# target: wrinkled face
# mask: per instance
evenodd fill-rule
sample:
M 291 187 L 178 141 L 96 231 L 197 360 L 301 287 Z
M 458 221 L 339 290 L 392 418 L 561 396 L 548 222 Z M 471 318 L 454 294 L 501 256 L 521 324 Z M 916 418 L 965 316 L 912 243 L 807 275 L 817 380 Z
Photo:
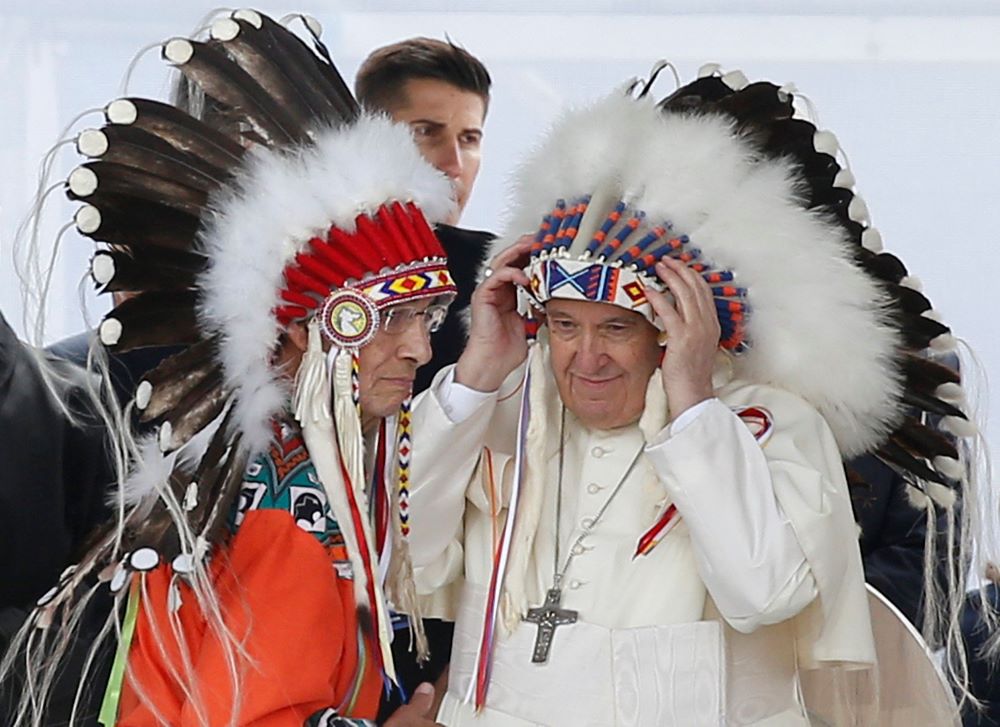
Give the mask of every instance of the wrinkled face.
M 437 79 L 415 78 L 405 82 L 402 102 L 391 110 L 392 119 L 410 125 L 423 157 L 452 180 L 458 209 L 448 223 L 456 224 L 467 202 L 479 170 L 485 108 L 483 99 L 478 95 Z
M 431 356 L 429 325 L 435 309 L 441 307 L 435 299 L 425 299 L 389 307 L 382 311 L 380 326 L 374 338 L 359 350 L 360 403 L 363 419 L 384 418 L 395 414 L 404 400 L 410 395 L 417 368 L 430 360 Z
M 636 422 L 644 409 L 646 390 L 650 377 L 658 364 L 660 356 L 656 329 L 639 314 L 611 304 L 572 300 L 552 299 L 546 305 L 546 314 L 550 335 L 551 365 L 561 398 L 566 407 L 586 426 L 593 429 L 608 430 Z

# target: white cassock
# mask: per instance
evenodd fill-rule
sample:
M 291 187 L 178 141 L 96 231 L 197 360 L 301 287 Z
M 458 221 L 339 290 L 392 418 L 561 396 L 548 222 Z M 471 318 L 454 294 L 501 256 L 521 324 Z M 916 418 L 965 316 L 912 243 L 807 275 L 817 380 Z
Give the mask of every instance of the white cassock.
M 566 412 L 561 515 L 557 528 L 560 407 L 551 374 L 546 377 L 546 428 L 533 444 L 545 464 L 534 510 L 521 508 L 530 532 L 515 531 L 508 577 L 515 582 L 504 597 L 511 633 L 499 625 L 486 707 L 477 715 L 467 699 L 481 636 L 490 575 L 511 492 L 521 371 L 513 373 L 499 393 L 480 394 L 455 383 L 446 368 L 414 407 L 410 550 L 426 613 L 457 620 L 448 691 L 437 719 L 447 726 L 511 727 L 579 725 L 609 726 L 810 725 L 799 691 L 798 668 L 864 668 L 875 659 L 855 527 L 840 456 L 825 421 L 803 400 L 774 388 L 730 382 L 717 390 L 717 397 L 693 408 L 665 427 L 665 410 L 636 424 L 608 431 L 589 430 Z M 578 611 L 578 622 L 557 627 L 546 664 L 531 663 L 537 627 L 515 617 L 542 603 L 552 584 L 557 529 L 562 562 L 574 552 L 563 582 L 562 607 Z M 650 553 L 635 558 L 637 542 L 673 502 L 682 518 Z M 769 414 L 770 430 L 754 433 L 733 409 L 755 407 Z M 638 460 L 589 534 L 577 541 L 608 499 L 638 453 Z M 659 387 L 658 371 L 649 391 Z

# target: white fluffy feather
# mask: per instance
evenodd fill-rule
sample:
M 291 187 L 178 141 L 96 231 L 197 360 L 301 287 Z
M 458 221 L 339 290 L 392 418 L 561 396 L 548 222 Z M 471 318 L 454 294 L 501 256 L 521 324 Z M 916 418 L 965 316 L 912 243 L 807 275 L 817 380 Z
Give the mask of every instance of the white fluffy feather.
M 636 208 L 644 210 L 652 224 L 669 219 L 717 267 L 734 271 L 739 284 L 748 288 L 750 350 L 735 359 L 736 374 L 743 379 L 780 386 L 811 402 L 829 422 L 844 456 L 853 456 L 874 447 L 896 425 L 901 381 L 891 360 L 899 339 L 886 314 L 887 301 L 876 285 L 851 259 L 850 246 L 841 227 L 801 208 L 797 171 L 785 161 L 766 160 L 720 116 L 661 114 L 650 100 L 634 100 L 616 93 L 587 108 L 566 114 L 521 168 L 516 178 L 514 203 L 503 239 L 508 243 L 537 226 L 558 198 L 569 199 L 612 186 Z M 574 249 L 588 242 L 579 238 Z

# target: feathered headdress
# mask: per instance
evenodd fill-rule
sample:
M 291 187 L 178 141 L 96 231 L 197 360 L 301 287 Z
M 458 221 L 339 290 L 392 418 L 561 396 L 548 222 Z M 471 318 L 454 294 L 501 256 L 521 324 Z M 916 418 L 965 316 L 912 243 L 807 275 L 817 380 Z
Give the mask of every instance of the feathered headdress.
M 710 71 L 657 104 L 643 91 L 638 98 L 618 92 L 585 109 L 567 114 L 522 169 L 509 230 L 538 229 L 529 266 L 530 292 L 537 304 L 556 297 L 613 303 L 639 313 L 659 325 L 642 291 L 645 286 L 664 289 L 652 268 L 665 255 L 684 261 L 711 283 L 721 326 L 720 347 L 733 352 L 735 372 L 743 380 L 778 385 L 811 402 L 829 423 L 845 458 L 876 450 L 883 459 L 911 475 L 914 486 L 948 503 L 952 496 L 935 486 L 954 487 L 961 469 L 956 446 L 926 423 L 929 415 L 944 417 L 950 434 L 968 434 L 967 416 L 953 401 L 961 397 L 958 374 L 933 356 L 954 347 L 954 340 L 897 258 L 882 251 L 878 231 L 870 227 L 865 202 L 853 192 L 853 177 L 837 160 L 838 146 L 833 135 L 796 116 L 791 92 L 766 82 L 748 84 L 740 73 L 723 75 Z
M 964 399 L 958 372 L 937 357 L 954 346 L 954 340 L 897 258 L 884 251 L 849 171 L 841 166 L 836 138 L 796 113 L 793 90 L 765 82 L 749 83 L 741 72 L 724 74 L 708 65 L 698 78 L 657 103 L 649 93 L 653 81 L 637 83 L 561 118 L 517 173 L 511 218 L 499 247 L 535 229 L 525 296 L 531 307 L 558 298 L 613 304 L 642 315 L 655 326 L 661 325 L 645 296 L 645 288 L 665 290 L 653 267 L 666 256 L 685 262 L 711 285 L 721 330 L 720 357 L 741 381 L 778 386 L 810 402 L 829 423 L 844 459 L 872 452 L 904 477 L 919 507 L 951 506 L 959 492 L 976 501 L 962 438 L 976 433 L 960 404 Z M 507 566 L 506 601 L 501 600 L 502 571 L 487 601 L 488 614 L 475 682 L 477 703 L 484 699 L 493 626 L 505 601 L 508 624 L 522 613 L 524 566 L 542 500 L 529 474 L 512 499 L 504 539 L 522 546 L 496 558 Z M 529 411 L 540 402 L 540 357 L 529 352 L 517 456 L 519 477 L 531 471 L 545 417 Z M 962 581 L 953 584 L 951 597 L 961 599 Z M 936 559 L 927 557 L 930 578 Z
M 407 127 L 361 111 L 318 38 L 318 22 L 303 16 L 314 47 L 258 11 L 240 10 L 211 23 L 207 41 L 176 38 L 161 44 L 162 56 L 210 101 L 211 111 L 199 119 L 172 105 L 140 98 L 121 98 L 104 107 L 105 125 L 78 134 L 77 150 L 89 159 L 72 171 L 66 183 L 67 196 L 83 203 L 74 217 L 77 230 L 99 244 L 90 272 L 102 292 L 128 291 L 132 295 L 106 315 L 99 328 L 99 342 L 114 353 L 150 346 L 180 347 L 139 383 L 134 401 L 141 421 L 155 426 L 155 433 L 142 441 L 117 501 L 118 520 L 30 616 L 33 627 L 75 611 L 80 583 L 97 572 L 121 599 L 127 582 L 165 562 L 191 583 L 202 602 L 213 602 L 204 562 L 222 536 L 248 461 L 269 446 L 275 421 L 291 409 L 302 425 L 304 439 L 344 537 L 353 567 L 356 604 L 372 614 L 382 669 L 394 677 L 374 540 L 368 524 L 358 386 L 358 350 L 374 338 L 387 307 L 415 299 L 442 297 L 446 303 L 456 292 L 442 249 L 429 224 L 446 218 L 453 205 L 449 181 L 422 158 Z M 397 426 L 398 462 L 391 584 L 398 607 L 416 605 L 405 546 L 409 415 L 406 401 Z M 293 385 L 274 362 L 284 331 L 293 321 L 308 326 L 308 346 Z

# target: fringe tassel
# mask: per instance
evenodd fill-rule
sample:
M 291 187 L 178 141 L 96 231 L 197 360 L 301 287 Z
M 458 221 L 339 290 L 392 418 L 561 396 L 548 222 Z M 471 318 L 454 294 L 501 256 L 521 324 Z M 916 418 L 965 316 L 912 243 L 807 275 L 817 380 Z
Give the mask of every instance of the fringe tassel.
M 388 585 L 392 601 L 397 608 L 409 616 L 410 632 L 410 650 L 416 649 L 417 661 L 422 664 L 428 660 L 430 651 L 423 623 L 422 612 L 417 595 L 408 543 L 409 527 L 408 523 L 409 467 L 411 447 L 410 416 L 410 398 L 402 405 L 397 421 L 397 438 L 396 487 L 389 488 L 393 520 L 391 531 L 393 556 L 390 562 Z
M 302 428 L 305 443 L 330 506 L 343 534 L 353 572 L 353 588 L 356 606 L 359 610 L 370 608 L 375 624 L 375 636 L 383 668 L 391 679 L 395 679 L 383 594 L 377 576 L 364 562 L 377 563 L 372 551 L 372 536 L 368 531 L 364 491 L 363 441 L 352 381 L 352 353 L 334 348 L 324 355 L 318 322 L 314 319 L 308 324 L 308 344 L 298 372 L 293 399 L 293 411 Z M 356 513 L 352 502 L 363 504 Z M 362 558 L 362 548 L 367 552 L 367 559 Z
M 358 525 L 355 535 L 360 557 L 362 547 L 367 553 L 366 561 L 371 564 L 378 564 L 374 535 L 367 514 L 369 510 L 365 491 L 364 458 L 364 444 L 358 405 L 355 400 L 357 369 L 357 352 L 344 350 L 333 356 L 333 405 L 337 445 L 348 476 L 343 486 L 353 504 L 352 516 L 356 517 Z M 383 588 L 374 565 L 366 571 L 367 589 L 371 596 L 369 604 L 374 622 L 376 638 L 381 656 L 381 663 L 387 677 L 396 682 L 396 677 L 391 649 L 391 635 Z M 313 449 L 307 444 L 310 454 Z

